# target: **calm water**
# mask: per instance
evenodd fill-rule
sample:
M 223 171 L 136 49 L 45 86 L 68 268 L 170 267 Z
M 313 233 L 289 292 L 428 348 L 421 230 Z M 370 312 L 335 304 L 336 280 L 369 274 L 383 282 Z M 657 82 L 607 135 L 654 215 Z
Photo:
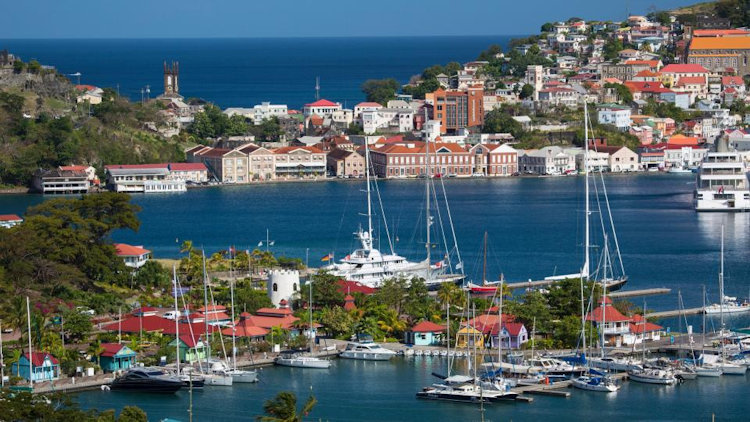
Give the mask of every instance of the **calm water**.
M 81 83 L 114 88 L 119 84 L 121 94 L 140 101 L 142 88 L 150 84 L 152 96 L 161 95 L 163 88 L 163 60 L 180 62 L 180 92 L 186 97 L 201 97 L 224 107 L 251 106 L 265 101 L 286 104 L 291 108 L 298 108 L 315 99 L 315 78 L 320 76 L 322 97 L 344 103 L 350 107 L 365 98 L 359 88 L 366 79 L 392 77 L 404 83 L 428 66 L 455 61 L 470 61 L 491 44 L 507 45 L 511 36 L 476 36 L 470 37 L 295 38 L 251 39 L 150 39 L 128 40 L 0 40 L 0 49 L 6 48 L 26 61 L 33 58 L 44 64 L 54 65 L 63 74 L 82 73 Z
M 399 358 L 387 362 L 361 362 L 339 359 L 327 370 L 302 370 L 295 368 L 270 367 L 262 370 L 260 384 L 240 384 L 229 387 L 212 387 L 194 395 L 195 421 L 229 421 L 250 420 L 262 412 L 263 401 L 272 397 L 280 391 L 294 391 L 302 403 L 312 390 L 319 403 L 310 415 L 310 420 L 339 421 L 480 421 L 478 406 L 417 400 L 414 393 L 437 380 L 430 375 L 433 371 L 445 373 L 446 359 L 434 357 Z M 697 420 L 710 421 L 713 412 L 717 421 L 745 420 L 750 408 L 747 398 L 748 381 L 746 377 L 703 378 L 668 388 L 626 382 L 617 394 L 590 393 L 573 390 L 570 399 L 534 396 L 534 403 L 498 403 L 487 407 L 485 416 L 488 421 L 570 421 L 589 420 L 674 421 Z M 147 411 L 150 420 L 158 420 L 167 416 L 187 421 L 188 391 L 164 397 L 129 393 L 93 391 L 77 395 L 80 403 L 85 407 L 118 408 L 135 403 Z

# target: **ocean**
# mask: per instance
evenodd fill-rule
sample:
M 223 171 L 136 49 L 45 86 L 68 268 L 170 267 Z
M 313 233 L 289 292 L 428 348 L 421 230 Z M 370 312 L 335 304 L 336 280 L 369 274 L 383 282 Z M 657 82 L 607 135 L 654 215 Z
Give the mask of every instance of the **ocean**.
M 0 50 L 6 48 L 26 61 L 34 59 L 43 64 L 54 66 L 63 74 L 81 73 L 80 83 L 119 89 L 121 95 L 140 101 L 142 89 L 149 85 L 151 98 L 163 93 L 163 62 L 180 61 L 180 93 L 187 98 L 200 97 L 222 107 L 248 107 L 266 101 L 276 104 L 286 104 L 291 108 L 300 109 L 304 104 L 315 100 L 315 79 L 320 78 L 320 97 L 339 102 L 350 108 L 365 98 L 359 87 L 368 79 L 394 78 L 403 84 L 427 67 L 452 61 L 466 62 L 475 59 L 480 52 L 493 43 L 506 47 L 513 36 L 468 36 L 464 37 L 380 37 L 358 38 L 267 38 L 198 39 L 26 40 L 0 40 Z M 74 84 L 78 78 L 70 76 Z

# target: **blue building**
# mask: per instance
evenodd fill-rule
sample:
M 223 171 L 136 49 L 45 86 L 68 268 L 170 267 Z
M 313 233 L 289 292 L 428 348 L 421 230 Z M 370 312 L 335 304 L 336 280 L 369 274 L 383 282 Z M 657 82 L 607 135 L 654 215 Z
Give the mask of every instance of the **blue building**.
M 101 345 L 104 350 L 99 356 L 100 366 L 104 372 L 115 372 L 115 371 L 128 369 L 136 365 L 136 353 L 124 344 L 110 343 L 102 343 Z
M 436 324 L 429 321 L 422 321 L 414 326 L 411 330 L 405 333 L 405 343 L 420 346 L 438 346 L 443 344 L 446 330 L 446 327 L 441 325 Z
M 31 367 L 30 369 L 28 353 L 24 353 L 17 362 L 14 362 L 11 367 L 12 375 L 17 375 L 27 380 L 33 380 L 34 382 L 56 380 L 60 377 L 60 366 L 58 360 L 53 356 L 45 352 L 32 352 Z M 31 368 L 31 377 L 30 375 Z

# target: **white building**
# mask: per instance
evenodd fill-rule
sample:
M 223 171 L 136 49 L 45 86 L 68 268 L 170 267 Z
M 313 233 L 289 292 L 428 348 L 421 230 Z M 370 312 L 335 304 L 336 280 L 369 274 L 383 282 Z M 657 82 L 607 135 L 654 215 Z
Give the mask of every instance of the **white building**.
M 551 146 L 536 150 L 528 150 L 519 157 L 519 170 L 523 172 L 544 175 L 560 175 L 575 172 L 575 158 L 564 152 L 562 148 L 557 146 Z
M 287 303 L 291 303 L 295 296 L 299 294 L 300 287 L 299 272 L 294 270 L 273 270 L 269 272 L 267 286 L 269 298 L 275 307 L 279 307 L 282 300 Z
M 185 180 L 171 180 L 168 164 L 145 164 L 143 165 L 111 165 L 105 166 L 107 177 L 107 186 L 113 191 L 118 192 L 137 193 L 135 192 L 150 193 L 182 192 L 186 190 Z
M 692 168 L 700 166 L 708 151 L 708 149 L 703 147 L 695 146 L 668 145 L 664 152 L 664 157 L 665 167 L 675 167 Z
M 305 117 L 309 117 L 315 115 L 325 118 L 330 118 L 334 113 L 342 110 L 342 105 L 339 103 L 335 103 L 325 99 L 321 99 L 312 103 L 306 104 L 303 109 L 303 113 Z
M 588 163 L 584 165 L 584 160 L 585 152 L 580 149 L 575 154 L 576 167 L 580 172 L 602 171 L 607 171 L 609 168 L 609 152 L 603 152 L 590 150 L 588 154 Z M 567 151 L 569 154 L 573 151 Z
M 441 120 L 428 120 L 424 125 L 423 134 L 423 138 L 426 142 L 431 143 L 436 142 L 437 138 L 440 137 L 441 131 Z
M 597 107 L 598 111 L 598 123 L 601 124 L 613 125 L 622 131 L 628 130 L 632 123 L 631 118 L 631 112 L 630 108 L 616 105 L 601 105 Z
M 0 228 L 10 228 L 23 222 L 23 219 L 17 215 L 13 214 L 4 214 L 0 216 Z
M 540 65 L 528 65 L 526 72 L 524 82 L 534 87 L 534 100 L 539 100 L 539 91 L 541 91 L 543 86 L 544 68 Z
M 571 88 L 563 87 L 551 87 L 543 89 L 538 92 L 538 101 L 549 106 L 563 106 L 573 108 L 577 106 L 578 102 L 578 93 Z
M 363 112 L 370 112 L 379 110 L 383 108 L 381 104 L 374 102 L 362 102 L 354 106 L 354 118 L 359 119 Z
M 270 104 L 270 102 L 263 102 L 259 105 L 255 105 L 252 110 L 252 114 L 250 118 L 252 119 L 255 125 L 260 125 L 264 120 L 269 119 L 273 117 L 285 117 L 288 113 L 288 109 L 287 105 L 278 105 Z
M 400 109 L 380 108 L 380 109 L 369 111 L 363 111 L 361 114 L 361 123 L 365 134 L 372 134 L 378 131 L 406 133 L 413 130 L 414 111 L 410 109 Z
M 202 163 L 169 163 L 168 166 L 170 172 L 168 178 L 172 180 L 181 180 L 192 183 L 204 183 L 208 182 L 208 168 Z
M 141 246 L 134 246 L 121 243 L 112 245 L 115 247 L 117 256 L 123 259 L 126 266 L 135 269 L 141 268 L 149 259 L 151 251 L 145 249 Z
M 625 146 L 617 147 L 612 146 L 605 149 L 609 152 L 609 163 L 608 167 L 611 172 L 635 172 L 640 170 L 639 159 L 639 155 Z

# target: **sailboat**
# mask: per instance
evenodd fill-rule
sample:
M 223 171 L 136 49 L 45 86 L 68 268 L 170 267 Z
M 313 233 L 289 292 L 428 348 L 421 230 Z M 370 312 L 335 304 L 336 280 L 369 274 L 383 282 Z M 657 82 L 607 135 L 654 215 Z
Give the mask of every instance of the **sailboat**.
M 498 286 L 502 286 L 505 280 L 503 275 L 501 273 L 500 279 L 496 281 L 488 281 L 486 276 L 487 260 L 487 233 L 485 230 L 483 245 L 484 243 L 483 261 L 482 284 L 480 285 L 470 282 L 465 284 L 464 288 L 474 294 L 484 294 L 488 295 L 493 294 L 498 291 Z M 502 290 L 500 294 L 502 295 Z
M 703 326 L 702 333 L 702 352 L 699 360 L 701 365 L 694 368 L 698 377 L 720 377 L 722 373 L 721 368 L 714 364 L 715 363 L 706 362 L 705 348 L 706 320 L 706 315 L 704 311 L 703 315 L 702 326 Z M 705 309 L 706 293 L 705 286 L 703 286 L 703 306 Z
M 592 369 L 588 362 L 588 373 L 576 378 L 572 380 L 573 387 L 584 390 L 600 392 L 617 392 L 621 386 L 605 374 Z M 606 327 L 606 285 L 604 283 L 602 295 L 602 309 L 601 352 L 601 359 L 605 358 L 604 353 L 605 338 L 604 327 Z M 585 316 L 582 311 L 581 319 L 582 325 L 582 330 L 581 332 L 583 344 L 583 350 L 586 350 Z M 604 261 L 602 264 L 604 275 L 606 278 L 607 261 L 607 243 L 605 234 L 605 243 L 604 241 L 605 252 L 603 255 Z M 583 311 L 583 301 L 582 303 L 582 309 Z
M 203 389 L 205 382 L 205 378 L 198 376 L 194 376 L 191 369 L 186 371 L 181 371 L 180 350 L 180 322 L 177 296 L 178 288 L 178 281 L 176 273 L 176 268 L 173 264 L 174 311 L 175 313 L 175 329 L 176 365 L 175 375 L 182 381 L 184 387 L 191 389 Z
M 204 374 L 205 382 L 206 385 L 221 386 L 231 386 L 233 383 L 233 377 L 227 373 L 224 365 L 218 361 L 211 362 L 211 351 L 210 340 L 211 332 L 209 329 L 208 316 L 204 317 L 205 336 L 206 340 L 205 344 L 206 366 Z M 208 285 L 205 258 L 205 250 L 203 253 L 203 270 L 204 292 L 204 308 L 207 313 L 208 311 Z
M 308 328 L 310 355 L 299 354 L 285 355 L 280 355 L 275 359 L 275 363 L 282 366 L 305 368 L 326 369 L 331 366 L 330 360 L 322 359 L 312 355 L 314 347 L 313 334 L 312 303 L 312 289 L 313 285 L 310 280 L 308 280 L 309 290 L 309 300 L 308 304 L 309 318 L 309 324 Z
M 598 170 L 605 207 L 602 211 L 601 202 L 596 201 L 602 232 L 608 227 L 611 232 L 621 275 L 616 276 L 613 271 L 608 275 L 590 274 L 591 224 L 591 195 L 589 163 L 588 159 L 589 155 L 589 118 L 587 104 L 584 103 L 584 161 L 585 206 L 584 262 L 580 273 L 545 277 L 545 280 L 559 280 L 582 277 L 593 280 L 612 291 L 618 290 L 624 286 L 628 279 L 623 265 L 611 210 L 601 168 Z M 603 212 L 605 210 L 609 221 L 605 224 Z M 593 187 L 598 191 L 596 182 Z
M 677 378 L 672 370 L 668 368 L 660 368 L 646 367 L 646 359 L 645 355 L 646 347 L 644 342 L 642 345 L 642 362 L 643 368 L 630 370 L 627 372 L 630 380 L 636 382 L 650 384 L 669 385 L 673 385 L 677 382 Z M 646 321 L 645 316 L 640 323 L 645 327 Z M 644 301 L 643 314 L 644 316 L 646 313 L 646 307 Z M 640 331 L 645 335 L 645 330 Z
M 720 355 L 719 364 L 723 375 L 744 375 L 747 371 L 747 366 L 733 363 L 727 360 L 724 342 L 726 336 L 728 336 L 729 332 L 725 330 L 724 315 L 724 304 L 722 301 L 720 315 L 720 335 L 719 333 Z M 722 224 L 721 233 L 721 251 L 719 279 L 719 290 L 723 302 L 724 294 L 724 227 Z
M 253 383 L 258 382 L 258 372 L 255 370 L 243 370 L 237 368 L 236 359 L 236 350 L 237 352 L 235 330 L 236 326 L 235 319 L 234 288 L 234 278 L 230 277 L 231 281 L 230 282 L 231 312 L 232 328 L 232 368 L 224 368 L 225 373 L 231 376 L 233 383 Z
M 704 306 L 703 310 L 705 314 L 721 314 L 723 322 L 723 314 L 733 314 L 750 312 L 750 303 L 738 303 L 736 297 L 726 296 L 724 292 L 724 279 L 723 275 L 724 259 L 724 227 L 722 224 L 721 249 L 720 261 L 721 263 L 721 271 L 719 275 L 720 302 L 717 304 L 713 304 L 708 306 Z

